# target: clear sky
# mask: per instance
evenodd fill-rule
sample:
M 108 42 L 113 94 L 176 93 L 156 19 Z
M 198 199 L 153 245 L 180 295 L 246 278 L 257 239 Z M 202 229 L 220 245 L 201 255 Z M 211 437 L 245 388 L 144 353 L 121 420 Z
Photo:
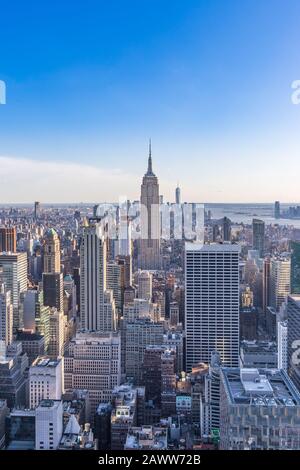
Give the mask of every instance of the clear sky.
M 300 0 L 86 0 L 18 1 L 0 2 L 0 79 L 5 81 L 7 89 L 7 104 L 0 106 L 0 202 L 28 202 L 36 199 L 45 202 L 69 202 L 117 200 L 120 194 L 132 198 L 139 198 L 141 178 L 146 168 L 148 138 L 152 138 L 154 172 L 159 176 L 161 191 L 167 199 L 171 199 L 178 179 L 182 188 L 182 200 L 202 202 L 270 202 L 276 199 L 287 202 L 300 201 L 300 105 L 293 105 L 291 83 L 300 78 Z

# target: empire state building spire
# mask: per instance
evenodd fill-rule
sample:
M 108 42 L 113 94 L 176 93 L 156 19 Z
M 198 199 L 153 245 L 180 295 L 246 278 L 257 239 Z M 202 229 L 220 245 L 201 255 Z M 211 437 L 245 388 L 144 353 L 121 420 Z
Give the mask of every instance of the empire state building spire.
M 152 169 L 152 154 L 151 143 L 151 139 L 149 139 L 149 150 L 148 163 L 148 167 L 147 171 L 146 176 L 155 176 Z

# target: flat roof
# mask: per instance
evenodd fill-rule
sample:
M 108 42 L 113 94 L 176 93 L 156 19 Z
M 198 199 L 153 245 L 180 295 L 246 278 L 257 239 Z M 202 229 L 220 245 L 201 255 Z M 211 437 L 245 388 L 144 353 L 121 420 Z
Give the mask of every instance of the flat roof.
M 61 361 L 61 359 L 52 359 L 48 357 L 38 357 L 34 362 L 31 367 L 46 367 L 53 368 L 57 366 Z
M 222 253 L 223 252 L 230 252 L 239 253 L 240 251 L 240 246 L 236 244 L 226 243 L 214 243 L 208 244 L 198 243 L 194 243 L 186 242 L 185 245 L 185 249 L 187 252 L 191 252 L 198 251 L 210 253 L 218 252 Z
M 292 382 L 287 375 L 285 371 L 277 369 L 233 368 L 221 368 L 221 374 L 223 378 L 223 382 L 228 394 L 229 399 L 231 404 L 240 404 L 262 406 L 300 406 L 300 394 Z

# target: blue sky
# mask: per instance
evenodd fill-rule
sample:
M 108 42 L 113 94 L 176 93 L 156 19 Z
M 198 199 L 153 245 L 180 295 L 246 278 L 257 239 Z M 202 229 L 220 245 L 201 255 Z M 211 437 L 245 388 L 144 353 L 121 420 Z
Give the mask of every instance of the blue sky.
M 174 187 L 179 179 L 184 200 L 219 202 L 269 202 L 277 199 L 290 202 L 300 200 L 298 195 L 300 163 L 300 107 L 291 103 L 291 83 L 300 77 L 300 2 L 296 0 L 188 0 L 127 0 L 89 0 L 72 2 L 55 0 L 50 2 L 20 1 L 2 2 L 0 37 L 0 79 L 5 81 L 7 88 L 7 104 L 0 107 L 0 201 L 5 202 L 26 202 L 35 199 L 49 202 L 117 200 L 119 195 L 138 198 L 140 181 L 146 165 L 148 138 L 152 137 L 154 168 L 160 180 L 161 191 L 167 199 L 173 198 Z

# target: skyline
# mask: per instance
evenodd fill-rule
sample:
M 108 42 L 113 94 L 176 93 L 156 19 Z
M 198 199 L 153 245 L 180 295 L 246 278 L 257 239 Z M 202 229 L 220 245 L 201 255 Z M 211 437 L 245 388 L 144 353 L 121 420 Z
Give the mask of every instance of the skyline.
M 32 1 L 32 12 L 22 2 L 16 1 L 5 7 L 6 21 L 0 32 L 0 79 L 5 81 L 7 89 L 7 103 L 0 106 L 0 175 L 2 179 L 0 197 L 5 203 L 38 200 L 43 202 L 112 201 L 125 194 L 130 200 L 137 197 L 146 165 L 148 138 L 153 138 L 153 164 L 160 181 L 161 194 L 171 201 L 178 179 L 184 201 L 217 202 L 296 202 L 299 198 L 297 191 L 300 147 L 297 137 L 300 120 L 300 107 L 292 104 L 292 82 L 300 78 L 300 69 L 296 61 L 299 36 L 297 17 L 300 7 L 296 0 L 289 1 L 287 5 L 279 0 L 272 1 L 272 8 L 258 1 L 245 1 L 242 6 L 236 1 L 189 2 L 187 6 L 176 0 L 171 7 L 164 1 L 143 2 L 143 8 L 135 1 L 111 5 L 91 0 L 83 10 L 81 1 L 70 14 L 66 0 L 57 5 L 45 6 Z

